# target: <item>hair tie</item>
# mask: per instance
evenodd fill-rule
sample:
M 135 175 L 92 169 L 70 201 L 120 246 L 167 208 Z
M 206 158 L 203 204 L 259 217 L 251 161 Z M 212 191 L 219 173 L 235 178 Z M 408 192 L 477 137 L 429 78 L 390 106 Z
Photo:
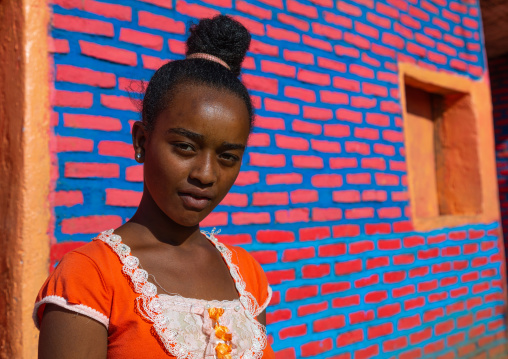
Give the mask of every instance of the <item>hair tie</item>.
M 213 55 L 205 53 L 194 53 L 192 54 L 187 56 L 186 58 L 189 59 L 195 58 L 199 58 L 215 62 L 220 64 L 225 67 L 229 70 L 231 70 L 227 63 L 222 60 L 219 58 Z

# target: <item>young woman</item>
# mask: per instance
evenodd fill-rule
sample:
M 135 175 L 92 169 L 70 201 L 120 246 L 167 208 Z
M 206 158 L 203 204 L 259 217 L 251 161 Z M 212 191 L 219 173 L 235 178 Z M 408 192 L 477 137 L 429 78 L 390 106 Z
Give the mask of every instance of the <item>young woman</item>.
M 143 100 L 142 121 L 134 123 L 132 134 L 136 161 L 144 164 L 144 186 L 142 200 L 134 216 L 119 228 L 101 233 L 94 241 L 66 255 L 41 289 L 34 310 L 34 321 L 40 327 L 39 358 L 220 358 L 275 358 L 267 341 L 265 327 L 265 309 L 271 297 L 271 291 L 261 267 L 245 250 L 220 243 L 212 233 L 202 233 L 198 225 L 223 199 L 237 178 L 253 119 L 253 109 L 248 92 L 238 78 L 242 62 L 250 43 L 250 35 L 242 25 L 227 16 L 218 16 L 212 19 L 204 19 L 191 28 L 186 59 L 171 62 L 161 67 L 150 81 Z

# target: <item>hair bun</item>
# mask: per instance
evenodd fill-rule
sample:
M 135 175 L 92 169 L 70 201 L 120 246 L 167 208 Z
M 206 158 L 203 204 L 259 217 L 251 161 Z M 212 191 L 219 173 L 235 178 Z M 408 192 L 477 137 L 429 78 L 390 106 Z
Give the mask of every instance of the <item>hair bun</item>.
M 187 47 L 186 56 L 190 55 L 194 53 L 205 53 L 216 56 L 223 60 L 230 66 L 231 70 L 236 76 L 240 76 L 241 65 L 249 47 L 251 39 L 250 33 L 242 24 L 226 15 L 218 15 L 210 19 L 201 19 L 198 24 L 195 24 L 190 27 L 190 35 L 186 43 Z

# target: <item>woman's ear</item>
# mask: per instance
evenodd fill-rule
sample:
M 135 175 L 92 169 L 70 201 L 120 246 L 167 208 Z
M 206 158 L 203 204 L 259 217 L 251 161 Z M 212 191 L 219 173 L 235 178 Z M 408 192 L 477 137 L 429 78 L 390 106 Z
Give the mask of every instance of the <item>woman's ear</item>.
M 145 150 L 145 146 L 148 136 L 148 131 L 145 124 L 140 121 L 136 121 L 132 127 L 132 135 L 133 145 L 135 153 L 135 160 L 139 163 L 143 163 L 144 161 Z

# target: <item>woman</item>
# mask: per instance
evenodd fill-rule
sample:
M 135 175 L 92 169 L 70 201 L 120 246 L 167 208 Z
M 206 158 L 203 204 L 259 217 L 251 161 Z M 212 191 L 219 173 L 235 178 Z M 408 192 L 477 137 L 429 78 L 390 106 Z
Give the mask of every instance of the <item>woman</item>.
M 134 216 L 119 228 L 101 233 L 94 241 L 66 255 L 40 290 L 34 311 L 34 320 L 40 328 L 39 358 L 225 358 L 273 358 L 274 354 L 266 340 L 265 325 L 265 309 L 271 297 L 271 291 L 260 265 L 243 249 L 222 244 L 211 234 L 200 233 L 199 224 L 221 201 L 233 185 L 238 174 L 253 119 L 253 109 L 248 92 L 238 78 L 242 62 L 250 43 L 250 35 L 242 25 L 226 16 L 218 16 L 212 19 L 204 19 L 191 28 L 191 34 L 187 42 L 187 58 L 166 64 L 157 71 L 148 85 L 143 102 L 142 119 L 134 124 L 132 134 L 136 161 L 144 164 L 144 188 L 141 202 Z

